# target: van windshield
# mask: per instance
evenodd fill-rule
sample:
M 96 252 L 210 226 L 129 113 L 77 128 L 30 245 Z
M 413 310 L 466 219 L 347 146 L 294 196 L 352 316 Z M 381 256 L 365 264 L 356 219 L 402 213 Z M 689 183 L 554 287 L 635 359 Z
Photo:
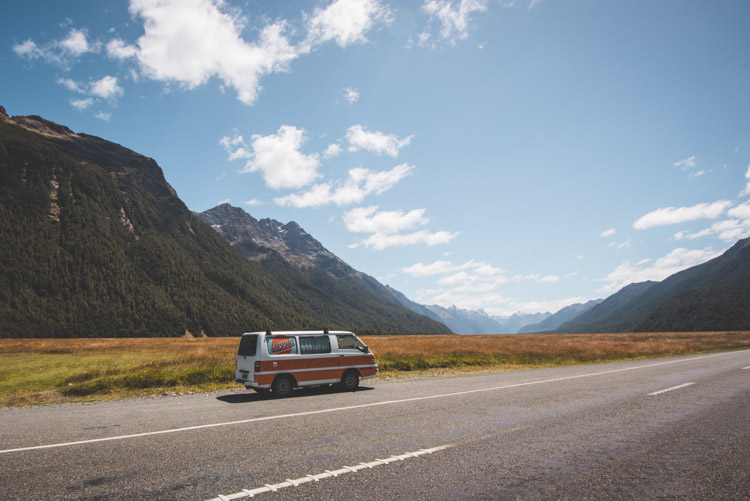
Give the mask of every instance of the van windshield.
M 352 335 L 337 335 L 337 339 L 338 343 L 340 349 L 356 349 L 365 353 L 369 352 L 369 349 L 358 339 Z

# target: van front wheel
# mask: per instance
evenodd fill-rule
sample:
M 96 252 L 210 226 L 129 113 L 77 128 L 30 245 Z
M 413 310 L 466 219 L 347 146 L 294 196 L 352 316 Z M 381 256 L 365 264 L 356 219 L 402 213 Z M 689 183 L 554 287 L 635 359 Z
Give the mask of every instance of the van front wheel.
M 344 373 L 341 380 L 341 386 L 344 390 L 349 391 L 354 391 L 358 388 L 359 382 L 359 374 L 355 371 L 351 370 Z
M 292 391 L 294 385 L 291 379 L 287 376 L 278 376 L 274 381 L 272 385 L 272 389 L 273 393 L 277 396 L 282 397 L 289 395 Z

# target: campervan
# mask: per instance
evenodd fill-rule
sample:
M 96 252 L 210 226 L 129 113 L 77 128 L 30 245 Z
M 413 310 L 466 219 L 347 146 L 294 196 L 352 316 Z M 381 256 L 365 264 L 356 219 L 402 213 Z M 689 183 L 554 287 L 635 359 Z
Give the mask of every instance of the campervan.
M 317 331 L 254 332 L 242 334 L 237 356 L 235 381 L 262 394 L 270 390 L 277 396 L 286 396 L 296 387 L 340 384 L 342 388 L 352 391 L 356 390 L 360 380 L 378 376 L 378 368 L 375 358 L 366 345 L 351 331 Z

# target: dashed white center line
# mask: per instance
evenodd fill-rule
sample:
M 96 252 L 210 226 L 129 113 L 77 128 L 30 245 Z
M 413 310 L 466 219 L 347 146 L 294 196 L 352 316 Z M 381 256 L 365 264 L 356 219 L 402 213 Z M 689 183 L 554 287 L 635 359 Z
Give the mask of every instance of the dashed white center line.
M 295 479 L 287 479 L 286 481 L 276 484 L 266 484 L 261 487 L 253 489 L 243 489 L 239 492 L 227 495 L 220 495 L 208 501 L 230 501 L 269 492 L 276 492 L 281 489 L 289 487 L 296 487 L 302 484 L 310 482 L 318 482 L 323 479 L 328 478 L 337 477 L 344 474 L 357 472 L 364 469 L 371 469 L 377 466 L 388 464 L 392 462 L 415 458 L 450 448 L 453 445 L 444 445 L 427 449 L 423 449 L 413 452 L 409 452 L 384 459 L 380 459 L 367 463 L 360 463 L 355 466 L 344 466 L 340 469 L 336 470 L 325 470 L 325 472 L 315 475 L 308 475 Z
M 745 367 L 741 368 L 741 370 L 750 370 L 750 366 Z
M 654 392 L 648 394 L 648 396 L 654 396 L 662 394 L 668 392 L 686 387 L 695 384 L 695 382 L 690 382 L 676 386 L 668 388 Z

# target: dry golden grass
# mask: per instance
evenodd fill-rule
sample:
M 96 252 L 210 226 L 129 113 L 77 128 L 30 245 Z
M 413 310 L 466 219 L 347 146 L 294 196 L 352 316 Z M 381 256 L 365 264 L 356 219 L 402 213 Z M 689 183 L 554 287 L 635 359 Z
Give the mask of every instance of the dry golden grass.
M 169 392 L 196 392 L 239 387 L 233 381 L 237 338 L 137 338 L 133 339 L 0 339 L 0 406 L 32 405 L 73 401 L 107 400 Z M 407 375 L 509 370 L 646 358 L 743 349 L 750 349 L 750 331 L 735 332 L 547 335 L 425 336 L 363 336 L 364 340 L 376 355 L 383 377 L 397 377 Z

